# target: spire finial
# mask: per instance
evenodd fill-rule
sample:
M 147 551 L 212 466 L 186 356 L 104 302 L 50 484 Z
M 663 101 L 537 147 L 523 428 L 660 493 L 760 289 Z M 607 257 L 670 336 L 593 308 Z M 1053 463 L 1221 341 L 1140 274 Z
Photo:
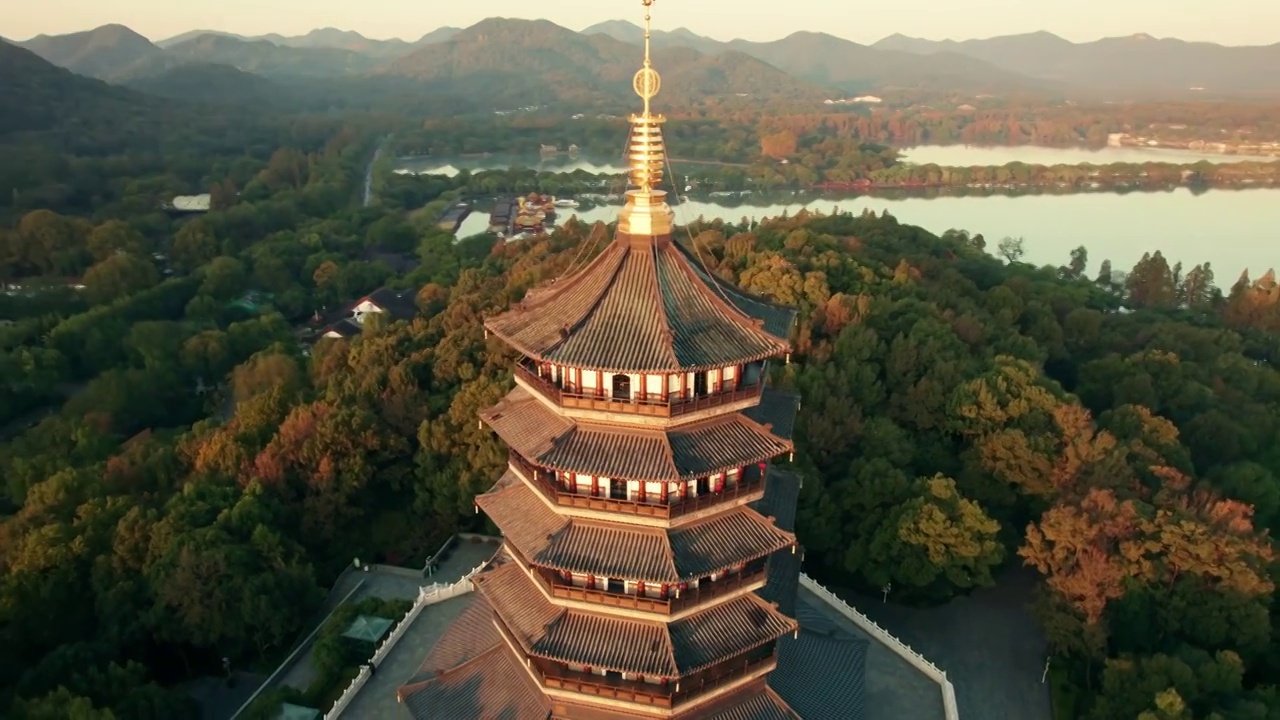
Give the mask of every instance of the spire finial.
M 651 100 L 659 91 L 661 82 L 658 73 L 652 68 L 650 51 L 651 25 L 651 19 L 650 8 L 656 0 L 640 0 L 645 9 L 644 22 L 644 50 L 643 67 L 636 74 L 632 83 L 636 93 L 644 100 L 643 117 L 649 117 Z

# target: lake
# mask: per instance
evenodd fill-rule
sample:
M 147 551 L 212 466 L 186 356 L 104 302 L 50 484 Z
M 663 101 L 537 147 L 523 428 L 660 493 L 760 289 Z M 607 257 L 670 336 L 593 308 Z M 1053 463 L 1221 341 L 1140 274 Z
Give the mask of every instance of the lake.
M 1128 162 L 1165 162 L 1187 164 L 1205 160 L 1215 163 L 1229 163 L 1250 160 L 1271 161 L 1279 158 L 1209 153 L 1163 148 L 1121 147 L 1090 148 L 1057 148 L 1033 146 L 981 146 L 947 145 L 943 146 L 921 146 L 902 149 L 905 161 L 918 164 L 933 163 L 942 166 L 982 166 L 1003 165 L 1015 161 L 1040 165 Z M 440 174 L 452 177 L 462 169 L 474 171 L 510 168 L 516 164 L 547 172 L 570 172 L 581 170 L 591 173 L 622 174 L 627 168 L 619 161 L 559 156 L 545 159 L 535 156 L 494 156 L 489 157 L 455 158 L 443 161 L 428 157 L 400 159 L 398 172 L 410 174 Z M 698 167 L 696 163 L 679 161 L 671 163 L 677 172 Z
M 941 146 L 920 146 L 903 149 L 904 161 L 918 164 L 932 163 L 941 166 L 963 167 L 980 166 L 999 166 L 1014 162 L 1038 165 L 1077 164 L 1088 163 L 1098 165 L 1120 162 L 1135 163 L 1158 162 L 1184 164 L 1206 161 L 1213 163 L 1231 163 L 1247 161 L 1274 161 L 1280 158 L 1263 156 L 1236 155 L 1165 148 L 1135 147 L 1073 148 L 1061 148 L 1030 146 L 945 145 Z
M 1171 191 L 1127 194 L 1091 193 L 1069 195 L 909 198 L 798 196 L 795 200 L 756 205 L 692 200 L 676 207 L 676 221 L 684 225 L 701 217 L 737 221 L 745 217 L 757 219 L 795 213 L 802 209 L 829 212 L 836 206 L 843 212 L 888 211 L 902 222 L 917 225 L 937 234 L 955 228 L 983 234 L 992 252 L 1002 237 L 1024 237 L 1027 263 L 1066 265 L 1071 250 L 1083 244 L 1088 250 L 1092 275 L 1103 259 L 1111 259 L 1115 269 L 1128 271 L 1146 252 L 1160 250 L 1171 263 L 1181 260 L 1186 268 L 1205 261 L 1212 262 L 1216 284 L 1226 292 L 1246 267 L 1255 278 L 1268 268 L 1280 265 L 1280 245 L 1276 243 L 1280 220 L 1280 189 L 1214 190 L 1196 196 L 1184 188 Z M 458 232 L 460 238 L 487 230 L 488 213 L 477 211 L 467 218 Z M 582 221 L 614 220 L 620 206 L 599 206 L 577 214 Z

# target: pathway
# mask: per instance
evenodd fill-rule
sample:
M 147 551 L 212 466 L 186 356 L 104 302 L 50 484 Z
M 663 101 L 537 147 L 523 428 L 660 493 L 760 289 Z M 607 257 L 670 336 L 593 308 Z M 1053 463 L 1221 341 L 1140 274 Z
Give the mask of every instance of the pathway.
M 417 598 L 420 588 L 438 582 L 444 584 L 455 582 L 478 565 L 492 557 L 498 546 L 493 543 L 476 543 L 459 541 L 438 571 L 429 578 L 424 578 L 420 572 L 399 568 L 388 568 L 384 566 L 371 566 L 369 572 L 348 573 L 344 577 L 345 584 L 355 587 L 360 581 L 365 581 L 346 602 L 357 602 L 368 597 L 413 600 Z M 292 667 L 280 676 L 278 683 L 305 691 L 316 678 L 316 674 L 309 651 L 300 654 Z M 345 592 L 341 594 L 331 593 L 330 602 L 334 609 L 340 604 Z
M 1037 623 L 1027 609 L 1036 581 L 1035 574 L 1023 568 L 1013 568 L 998 578 L 998 584 L 935 608 L 908 608 L 882 602 L 881 596 L 863 596 L 845 591 L 837 594 L 941 668 L 954 685 L 960 720 L 1052 720 L 1048 684 L 1040 684 L 1046 656 L 1046 643 Z M 874 663 L 868 662 L 869 674 Z

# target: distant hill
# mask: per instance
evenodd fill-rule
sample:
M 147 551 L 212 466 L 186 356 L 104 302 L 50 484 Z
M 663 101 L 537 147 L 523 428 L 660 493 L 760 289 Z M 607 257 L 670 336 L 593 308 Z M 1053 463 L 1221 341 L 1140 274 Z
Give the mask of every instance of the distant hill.
M 1268 46 L 1232 47 L 1209 43 L 1157 38 L 1142 34 L 1075 44 L 1046 31 L 1028 34 L 962 41 L 933 41 L 894 35 L 877 42 L 873 47 L 929 56 L 942 52 L 959 54 L 1033 77 L 1064 82 L 1080 87 L 1140 94 L 1185 94 L 1192 88 L 1202 88 L 1199 93 L 1280 95 L 1280 75 L 1271 70 L 1280 66 L 1280 43 Z
M 162 56 L 164 51 L 139 34 L 122 25 L 112 24 L 87 31 L 55 36 L 41 35 L 18 44 L 53 64 L 89 77 L 110 78 L 122 69 L 150 59 Z
M 456 89 L 469 86 L 477 92 L 498 95 L 506 102 L 539 103 L 549 97 L 584 102 L 604 98 L 621 98 L 630 93 L 630 79 L 637 67 L 639 48 L 605 34 L 581 34 L 544 20 L 535 21 L 491 18 L 466 29 L 444 42 L 428 45 L 388 64 L 383 72 Z M 673 48 L 663 53 L 660 66 L 664 82 L 661 98 L 665 103 L 714 95 L 727 96 L 745 93 L 775 96 L 780 95 L 821 99 L 825 92 L 756 59 L 736 53 L 707 57 L 689 48 Z
M 721 42 L 681 28 L 671 32 L 657 31 L 651 33 L 651 42 L 658 48 L 688 47 L 708 56 L 733 51 L 761 60 L 800 79 L 852 93 L 885 88 L 911 88 L 976 92 L 1001 92 L 1046 88 L 1051 84 L 1035 81 L 1017 73 L 1000 69 L 983 61 L 960 55 L 925 57 L 925 53 L 905 52 L 901 50 L 872 48 L 824 33 L 802 32 L 772 42 L 755 42 L 740 40 Z M 583 30 L 584 35 L 600 34 L 628 43 L 643 42 L 643 28 L 627 21 L 615 20 L 597 24 Z
M 196 29 L 172 37 L 157 41 L 154 44 L 163 49 L 165 49 L 192 39 L 205 35 L 214 35 L 227 37 L 240 40 L 250 40 L 255 38 L 239 35 L 232 33 L 221 31 L 202 29 Z
M 321 47 L 285 47 L 263 40 L 243 40 L 224 35 L 204 34 L 169 46 L 158 56 L 153 56 L 122 69 L 110 79 L 131 80 L 156 75 L 184 65 L 197 64 L 225 65 L 266 77 L 337 77 L 364 74 L 379 64 L 380 58 L 348 49 Z
M 205 63 L 192 63 L 165 70 L 159 74 L 130 81 L 127 86 L 151 95 L 201 103 L 229 104 L 285 105 L 297 99 L 293 89 L 259 76 L 225 65 Z
M 124 88 L 112 86 L 98 80 L 83 77 L 49 63 L 27 49 L 0 40 L 0 95 L 5 101 L 5 111 L 0 113 L 0 138 L 7 139 L 15 133 L 38 133 L 46 135 L 66 135 L 72 138 L 100 132 L 128 134 L 145 133 L 152 123 L 154 114 L 162 109 L 164 102 Z

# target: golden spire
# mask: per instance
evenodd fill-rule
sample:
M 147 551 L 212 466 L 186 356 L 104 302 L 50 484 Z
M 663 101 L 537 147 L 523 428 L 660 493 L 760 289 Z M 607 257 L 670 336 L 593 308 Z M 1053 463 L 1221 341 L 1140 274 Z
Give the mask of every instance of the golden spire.
M 633 90 L 643 99 L 643 113 L 629 116 L 631 128 L 628 150 L 630 188 L 627 192 L 627 201 L 619 219 L 619 230 L 630 235 L 658 236 L 670 233 L 672 212 L 665 202 L 665 191 L 657 189 L 662 180 L 666 157 L 660 126 L 666 121 L 663 115 L 651 113 L 651 101 L 661 89 L 661 78 L 652 66 L 650 52 L 651 17 L 649 9 L 655 0 L 641 0 L 645 10 L 643 67 L 633 77 Z

